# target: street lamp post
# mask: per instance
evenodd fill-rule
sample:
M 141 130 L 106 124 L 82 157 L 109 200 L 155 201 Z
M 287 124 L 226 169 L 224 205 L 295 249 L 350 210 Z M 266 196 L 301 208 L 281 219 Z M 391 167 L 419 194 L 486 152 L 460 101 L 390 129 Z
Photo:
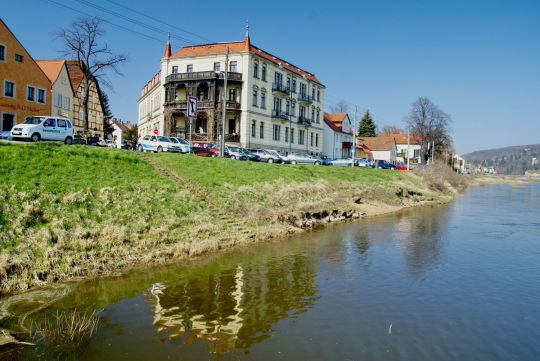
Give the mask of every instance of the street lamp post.
M 222 118 L 220 138 L 220 156 L 223 157 L 225 153 L 225 124 L 226 118 L 227 86 L 228 74 L 229 52 L 229 48 L 227 47 L 226 59 L 225 64 L 225 69 L 223 73 L 224 75 L 223 101 L 222 108 Z

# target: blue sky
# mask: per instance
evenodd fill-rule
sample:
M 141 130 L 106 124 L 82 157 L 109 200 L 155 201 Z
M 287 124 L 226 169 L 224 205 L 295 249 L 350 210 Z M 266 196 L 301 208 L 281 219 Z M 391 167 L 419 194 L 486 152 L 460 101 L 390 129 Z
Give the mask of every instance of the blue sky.
M 243 39 L 246 19 L 250 21 L 252 43 L 313 73 L 327 86 L 326 103 L 330 105 L 342 99 L 364 111 L 368 108 L 373 114 L 378 125 L 400 125 L 412 102 L 420 96 L 427 96 L 453 117 L 452 131 L 458 152 L 464 153 L 480 149 L 522 144 L 540 143 L 540 1 L 459 1 L 298 1 L 285 3 L 243 1 L 229 2 L 197 1 L 193 2 L 114 0 L 119 3 L 213 41 L 233 41 Z M 152 40 L 105 23 L 107 42 L 115 51 L 129 54 L 129 62 L 122 67 L 124 77 L 110 76 L 115 90 L 108 90 L 114 115 L 124 120 L 135 122 L 137 117 L 137 101 L 142 86 L 158 70 L 168 31 L 173 34 L 173 49 L 187 44 L 174 36 L 185 38 L 195 43 L 205 43 L 202 39 L 122 8 L 107 0 L 85 0 L 164 30 L 155 32 L 93 8 L 77 0 L 53 0 L 89 14 L 100 16 L 114 23 L 148 35 L 159 40 Z M 67 26 L 81 14 L 61 7 L 48 0 L 23 0 L 2 3 L 0 15 L 34 58 L 57 58 L 63 45 L 53 35 L 59 28 Z

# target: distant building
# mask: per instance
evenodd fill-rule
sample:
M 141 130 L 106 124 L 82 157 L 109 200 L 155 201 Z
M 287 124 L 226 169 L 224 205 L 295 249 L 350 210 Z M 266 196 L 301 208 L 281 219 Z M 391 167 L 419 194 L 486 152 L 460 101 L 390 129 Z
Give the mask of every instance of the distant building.
M 456 171 L 460 173 L 466 173 L 467 171 L 467 164 L 466 159 L 459 155 L 454 155 L 453 160 L 453 166 Z
M 419 140 L 417 136 L 411 134 L 410 136 L 406 134 L 381 134 L 380 136 L 392 137 L 396 140 L 397 154 L 396 160 L 399 162 L 406 163 L 408 157 L 411 163 L 422 163 L 421 156 L 421 145 Z
M 85 65 L 74 59 L 65 60 L 72 88 L 74 92 L 73 107 L 73 120 L 75 131 L 79 134 L 83 134 L 85 126 L 84 121 L 84 74 L 82 69 Z M 99 137 L 100 139 L 104 139 L 104 112 L 99 85 L 97 79 L 91 79 L 89 89 L 88 119 L 89 123 L 88 130 L 90 135 Z
M 121 148 L 122 146 L 122 141 L 124 138 L 126 132 L 130 130 L 133 126 L 131 123 L 122 122 L 122 121 L 114 119 L 113 119 L 108 122 L 110 122 L 113 129 L 113 130 L 110 136 L 111 140 L 113 140 L 116 144 L 117 148 Z
M 156 132 L 162 135 L 188 138 L 190 133 L 193 140 L 217 142 L 222 121 L 223 91 L 226 96 L 225 139 L 227 143 L 244 147 L 274 149 L 283 153 L 298 152 L 321 155 L 323 151 L 323 115 L 325 87 L 314 74 L 306 71 L 251 44 L 250 37 L 247 33 L 243 41 L 188 46 L 172 52 L 168 42 L 161 63 L 161 69 L 143 88 L 139 102 L 139 131 L 142 135 Z M 187 96 L 196 96 L 199 100 L 198 116 L 191 125 L 186 116 Z M 223 89 L 225 64 L 228 51 L 228 80 L 227 89 Z
M 331 158 L 351 158 L 351 150 L 354 140 L 354 136 L 352 132 L 352 123 L 347 113 L 324 113 L 323 144 L 323 154 Z
M 50 102 L 51 110 L 49 114 L 73 119 L 73 113 L 72 108 L 73 104 L 74 92 L 70 80 L 65 60 L 36 60 L 37 63 L 49 79 L 52 84 L 52 99 Z
M 397 147 L 396 142 L 394 137 L 380 136 L 375 137 L 358 137 L 360 144 L 366 146 L 370 150 L 372 155 L 372 159 L 377 160 L 383 160 L 391 162 L 396 162 L 397 158 Z
M 42 115 L 50 115 L 51 109 L 50 103 L 51 99 L 51 81 L 30 55 L 4 22 L 0 18 L 0 131 L 10 131 L 15 124 L 24 122 L 27 117 Z

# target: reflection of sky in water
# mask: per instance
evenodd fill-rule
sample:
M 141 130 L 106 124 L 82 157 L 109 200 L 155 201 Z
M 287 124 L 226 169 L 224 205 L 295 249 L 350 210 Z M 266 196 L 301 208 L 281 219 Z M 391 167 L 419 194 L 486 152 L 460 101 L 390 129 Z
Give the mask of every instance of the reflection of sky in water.
M 408 210 L 392 216 L 375 218 L 353 223 L 337 225 L 279 242 L 230 251 L 175 266 L 161 267 L 116 278 L 82 283 L 73 294 L 59 302 L 59 308 L 91 302 L 103 308 L 103 326 L 80 360 L 130 359 L 244 360 L 455 360 L 478 359 L 531 361 L 540 358 L 540 322 L 538 310 L 540 295 L 540 241 L 539 234 L 540 184 L 513 190 L 508 186 L 473 188 L 450 205 Z

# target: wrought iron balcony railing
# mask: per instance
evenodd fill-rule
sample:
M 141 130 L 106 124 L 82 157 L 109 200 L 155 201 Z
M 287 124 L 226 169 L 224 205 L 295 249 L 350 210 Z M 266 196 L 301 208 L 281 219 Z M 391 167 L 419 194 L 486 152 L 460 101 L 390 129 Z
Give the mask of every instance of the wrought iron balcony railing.
M 285 84 L 281 83 L 273 83 L 272 88 L 273 92 L 278 93 L 280 93 L 285 95 L 289 95 L 290 93 L 290 89 Z
M 283 120 L 287 120 L 289 119 L 287 114 L 284 112 L 280 110 L 274 109 L 272 112 L 272 118 L 277 119 Z

